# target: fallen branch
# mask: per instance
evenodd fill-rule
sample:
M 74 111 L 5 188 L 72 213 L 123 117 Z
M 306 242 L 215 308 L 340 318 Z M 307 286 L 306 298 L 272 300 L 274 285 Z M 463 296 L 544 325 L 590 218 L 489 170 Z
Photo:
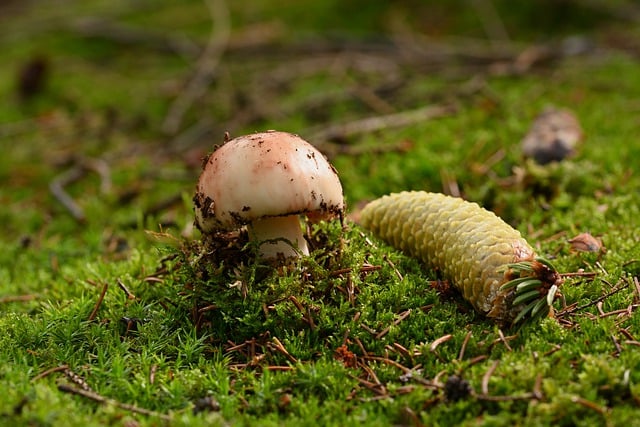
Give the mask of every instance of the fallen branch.
M 108 405 L 113 405 L 121 409 L 140 414 L 153 417 L 157 417 L 165 421 L 172 421 L 172 416 L 138 407 L 134 405 L 123 403 L 103 396 L 95 392 L 74 387 L 67 384 L 62 383 L 58 385 L 58 389 L 63 392 L 81 396 L 89 399 L 101 404 Z
M 206 91 L 213 77 L 215 71 L 227 45 L 231 31 L 229 11 L 224 0 L 205 0 L 211 15 L 213 28 L 207 45 L 196 64 L 195 73 L 185 88 L 175 100 L 171 106 L 162 126 L 163 131 L 168 134 L 174 134 L 180 129 L 184 114 L 194 101 Z
M 403 127 L 430 120 L 436 118 L 447 116 L 455 112 L 457 108 L 447 105 L 437 105 L 419 108 L 386 115 L 381 115 L 345 123 L 327 126 L 323 126 L 322 129 L 307 132 L 309 140 L 313 142 L 319 149 L 332 148 L 328 142 L 342 141 L 359 134 L 365 134 L 391 128 Z

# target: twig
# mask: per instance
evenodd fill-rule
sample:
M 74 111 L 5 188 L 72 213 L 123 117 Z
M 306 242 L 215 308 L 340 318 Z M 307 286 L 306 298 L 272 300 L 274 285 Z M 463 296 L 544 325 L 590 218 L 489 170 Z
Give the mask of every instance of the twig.
M 361 341 L 358 337 L 354 337 L 354 340 L 360 349 L 363 357 L 368 356 L 369 354 L 368 352 Z M 362 324 L 361 325 L 362 327 Z
M 618 330 L 623 336 L 629 340 L 635 340 L 635 337 L 625 328 L 619 328 Z
M 98 158 L 82 158 L 80 161 L 80 165 L 85 168 L 94 172 L 100 177 L 100 192 L 104 194 L 110 193 L 112 189 L 111 172 L 109 165 L 105 160 Z
M 189 40 L 186 36 L 166 34 L 162 34 L 151 32 L 146 29 L 137 28 L 97 17 L 88 17 L 77 20 L 71 24 L 72 29 L 81 35 L 87 37 L 104 39 L 125 45 L 142 45 L 163 52 L 167 52 L 176 53 L 186 58 L 195 58 L 201 51 L 201 47 Z
M 108 193 L 111 189 L 111 176 L 109 166 L 103 159 L 82 158 L 77 160 L 75 165 L 52 180 L 49 187 L 52 194 L 69 212 L 76 221 L 83 223 L 87 220 L 83 210 L 66 191 L 65 187 L 79 180 L 85 176 L 88 171 L 93 171 L 100 176 L 100 189 L 102 193 Z
M 118 277 L 117 282 L 119 286 L 125 293 L 127 297 L 127 299 L 131 300 L 135 300 L 136 299 L 135 295 L 131 292 L 121 280 Z
M 531 400 L 537 397 L 532 393 L 526 393 L 521 395 L 503 395 L 493 396 L 484 394 L 476 395 L 476 399 L 486 401 L 501 402 L 519 400 Z
M 411 361 L 412 365 L 414 363 L 414 359 L 413 356 L 409 350 L 400 344 L 396 342 L 394 342 L 392 348 L 396 351 L 403 355 L 403 356 Z
M 543 400 L 544 396 L 542 392 L 542 384 L 543 378 L 542 374 L 538 374 L 535 381 L 532 395 L 533 394 L 534 398 L 538 400 Z
M 85 391 L 93 391 L 86 381 L 82 377 L 71 370 L 71 369 L 68 368 L 64 370 L 64 375 L 73 383 L 80 388 Z
M 405 375 L 413 371 L 409 368 L 391 359 L 379 356 L 372 356 L 366 355 L 362 358 L 365 360 L 376 361 L 382 362 L 395 367 L 401 370 Z
M 297 363 L 297 359 L 288 352 L 287 350 L 277 337 L 273 337 L 272 339 L 272 343 L 274 344 L 275 349 L 285 356 L 291 363 Z
M 108 282 L 105 282 L 102 289 L 101 293 L 88 319 L 89 323 L 90 322 L 94 320 L 101 305 L 104 299 L 106 292 L 108 288 Z
M 582 310 L 591 306 L 595 305 L 613 295 L 625 289 L 630 285 L 627 283 L 623 285 L 613 288 L 611 291 L 592 301 L 583 305 L 574 307 L 569 309 L 569 308 L 557 313 L 556 317 L 560 318 L 566 315 L 569 315 Z
M 460 351 L 458 356 L 458 360 L 463 360 L 468 343 L 472 335 L 472 331 L 470 330 L 469 330 L 466 335 L 461 346 Z
M 381 115 L 340 124 L 325 126 L 321 129 L 308 132 L 308 138 L 320 149 L 324 149 L 323 145 L 328 146 L 327 141 L 341 141 L 358 134 L 365 134 L 391 128 L 402 127 L 452 114 L 455 110 L 454 106 L 440 105 L 419 108 L 386 115 Z
M 481 386 L 482 394 L 486 396 L 489 395 L 489 381 L 492 375 L 498 366 L 500 362 L 497 360 L 492 364 L 484 375 L 482 379 L 482 384 Z
M 59 175 L 50 183 L 49 187 L 52 194 L 69 212 L 76 221 L 83 223 L 87 220 L 83 210 L 65 190 L 66 186 L 78 180 L 85 175 L 85 169 L 80 167 L 76 166 Z
M 373 265 L 365 263 L 358 269 L 358 273 L 363 273 L 373 271 L 379 271 L 382 267 L 378 265 Z M 354 271 L 354 269 L 350 267 L 346 267 L 348 268 L 344 268 L 332 271 L 329 275 L 331 277 L 337 277 Z
M 607 420 L 607 415 L 610 410 L 606 407 L 601 406 L 593 402 L 583 398 L 579 396 L 572 396 L 571 401 L 580 405 L 586 408 L 593 410 L 601 415 Z
M 409 316 L 411 313 L 411 309 L 409 309 L 399 314 L 397 319 L 392 322 L 392 325 L 390 325 L 385 328 L 375 336 L 376 339 L 380 339 L 386 335 L 390 330 L 391 326 L 396 326 Z
M 8 303 L 13 302 L 25 302 L 33 300 L 37 298 L 37 295 L 33 294 L 28 294 L 24 295 L 19 295 L 7 296 L 0 298 L 0 304 Z
M 157 371 L 158 366 L 157 364 L 153 364 L 152 366 L 151 364 L 149 375 L 149 382 L 152 386 L 155 382 L 155 375 Z
M 378 336 L 378 332 L 374 329 L 363 323 L 360 323 L 359 326 L 370 334 L 374 336 Z
M 503 343 L 507 349 L 509 351 L 513 351 L 511 347 L 509 346 L 508 341 L 503 332 L 501 329 L 498 329 L 498 332 L 500 339 Z M 511 336 L 508 338 L 513 339 L 515 338 L 515 336 Z
M 611 334 L 610 336 L 614 345 L 616 349 L 614 356 L 619 356 L 622 351 L 622 348 L 618 340 L 615 336 L 616 335 Z
M 227 45 L 231 31 L 229 11 L 225 0 L 205 0 L 211 16 L 213 27 L 208 43 L 197 62 L 194 76 L 188 83 L 184 91 L 176 98 L 171 106 L 162 126 L 164 133 L 175 134 L 181 126 L 184 114 L 197 98 L 205 92 L 210 82 Z
M 371 391 L 379 397 L 383 396 L 387 396 L 388 394 L 385 388 L 382 384 L 369 381 L 364 379 L 360 377 L 353 377 L 352 375 L 348 375 L 355 379 L 363 386 L 367 389 Z
M 430 352 L 435 353 L 436 350 L 439 345 L 448 341 L 452 339 L 453 338 L 453 334 L 447 334 L 445 335 L 440 337 L 435 340 L 430 344 L 429 349 Z
M 68 370 L 69 366 L 65 364 L 66 365 L 62 365 L 52 368 L 48 369 L 42 372 L 31 379 L 31 382 L 34 382 L 47 376 L 53 373 Z
M 402 282 L 404 278 L 400 271 L 399 271 L 395 265 L 389 258 L 386 253 L 384 256 L 384 259 L 387 263 L 394 271 L 394 272 L 398 278 L 399 281 Z
M 507 42 L 509 42 L 509 38 L 508 33 L 504 24 L 491 0 L 474 0 L 470 2 L 474 8 L 484 28 L 485 32 L 489 38 L 492 44 L 499 43 L 498 46 Z
M 292 295 L 287 299 L 292 302 L 297 309 L 299 310 L 302 315 L 305 322 L 309 325 L 310 329 L 314 330 L 316 327 L 315 323 L 311 314 L 311 310 L 308 307 L 306 308 L 299 302 L 295 296 Z
M 58 384 L 58 389 L 63 392 L 81 396 L 89 399 L 101 404 L 110 404 L 124 410 L 148 416 L 157 417 L 165 421 L 172 421 L 172 416 L 138 407 L 134 405 L 123 403 L 103 396 L 95 392 L 86 390 L 61 383 L 62 384 Z

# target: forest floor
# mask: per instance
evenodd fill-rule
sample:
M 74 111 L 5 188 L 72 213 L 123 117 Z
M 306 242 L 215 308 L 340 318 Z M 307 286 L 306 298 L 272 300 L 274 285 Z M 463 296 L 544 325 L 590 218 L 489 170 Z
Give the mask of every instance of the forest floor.
M 407 0 L 388 5 L 363 1 L 284 1 L 277 9 L 267 1 L 71 1 L 63 2 L 4 2 L 0 7 L 0 93 L 5 102 L 0 105 L 0 219 L 4 225 L 0 246 L 0 383 L 5 391 L 0 403 L 0 417 L 6 424 L 39 426 L 266 425 L 635 425 L 640 414 L 640 251 L 638 240 L 640 225 L 640 9 L 632 1 L 534 1 L 515 7 L 507 0 L 456 1 L 429 5 Z M 357 224 L 363 204 L 385 194 L 407 190 L 441 192 L 477 203 L 500 216 L 566 275 L 552 317 L 505 327 L 479 314 L 433 269 L 381 242 Z M 193 197 L 203 158 L 225 139 L 269 128 L 296 133 L 316 146 L 338 170 L 348 207 L 344 223 L 324 222 L 307 230 L 312 254 L 276 271 L 262 265 L 239 235 L 210 250 L 194 227 Z M 522 142 L 538 116 L 550 108 L 567 110 L 577 122 L 561 137 L 559 160 L 542 165 L 524 155 Z

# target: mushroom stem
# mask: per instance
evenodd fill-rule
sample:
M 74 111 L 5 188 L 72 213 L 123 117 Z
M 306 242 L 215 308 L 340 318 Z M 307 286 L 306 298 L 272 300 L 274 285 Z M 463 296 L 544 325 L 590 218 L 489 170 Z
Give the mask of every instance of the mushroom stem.
M 286 216 L 270 217 L 256 220 L 248 227 L 250 240 L 259 242 L 260 246 L 259 252 L 262 258 L 277 258 L 279 253 L 286 257 L 299 257 L 301 254 L 306 255 L 310 254 L 307 243 L 303 235 L 298 215 L 290 215 Z

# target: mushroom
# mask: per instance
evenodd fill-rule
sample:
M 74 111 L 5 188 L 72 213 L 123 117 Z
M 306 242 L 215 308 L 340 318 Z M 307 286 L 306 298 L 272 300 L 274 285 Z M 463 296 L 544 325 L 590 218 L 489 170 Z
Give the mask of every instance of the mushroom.
M 267 131 L 239 137 L 226 142 L 212 153 L 205 161 L 194 198 L 196 226 L 204 234 L 238 229 L 246 225 L 250 240 L 259 243 L 259 253 L 262 258 L 293 257 L 310 254 L 299 217 L 305 215 L 314 220 L 338 216 L 342 217 L 344 206 L 342 187 L 335 169 L 317 149 L 297 135 L 276 131 Z

